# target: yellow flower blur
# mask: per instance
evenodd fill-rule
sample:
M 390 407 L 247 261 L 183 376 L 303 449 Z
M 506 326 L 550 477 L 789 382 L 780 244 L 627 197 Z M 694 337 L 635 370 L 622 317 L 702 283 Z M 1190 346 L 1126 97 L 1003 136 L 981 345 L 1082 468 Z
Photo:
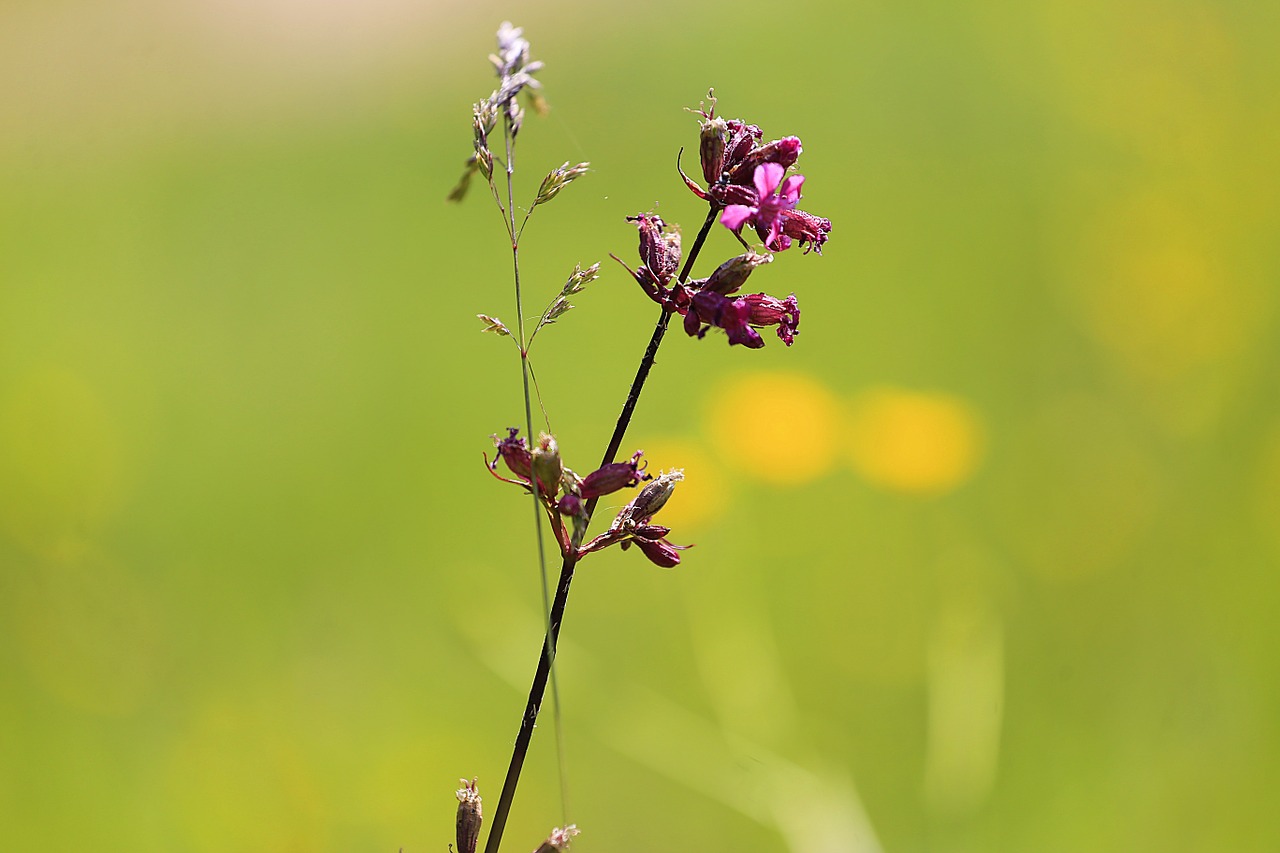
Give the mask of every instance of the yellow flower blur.
M 729 381 L 711 400 L 706 421 L 712 443 L 725 454 L 726 461 L 748 474 L 777 485 L 799 485 L 820 477 L 833 467 L 839 405 L 831 391 L 815 377 L 798 373 L 762 373 L 745 374 Z
M 982 430 L 978 415 L 966 401 L 948 394 L 882 387 L 863 392 L 852 403 L 847 445 L 852 465 L 859 475 L 874 485 L 894 491 L 915 494 L 941 494 L 955 489 L 973 474 L 982 453 Z

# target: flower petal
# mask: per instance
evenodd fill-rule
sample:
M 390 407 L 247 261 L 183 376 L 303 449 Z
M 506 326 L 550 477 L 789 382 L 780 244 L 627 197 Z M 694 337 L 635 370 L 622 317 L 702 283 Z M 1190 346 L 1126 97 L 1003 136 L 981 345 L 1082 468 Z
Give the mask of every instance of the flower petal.
M 731 230 L 736 231 L 739 229 L 757 213 L 756 208 L 737 204 L 727 206 L 721 214 L 721 223 Z
M 773 193 L 777 188 L 785 172 L 785 168 L 778 163 L 765 163 L 757 167 L 754 176 L 754 183 L 759 196 L 763 198 Z
M 788 203 L 788 207 L 794 207 L 800 198 L 800 190 L 806 178 L 802 175 L 792 175 L 783 182 L 780 192 L 781 197 Z

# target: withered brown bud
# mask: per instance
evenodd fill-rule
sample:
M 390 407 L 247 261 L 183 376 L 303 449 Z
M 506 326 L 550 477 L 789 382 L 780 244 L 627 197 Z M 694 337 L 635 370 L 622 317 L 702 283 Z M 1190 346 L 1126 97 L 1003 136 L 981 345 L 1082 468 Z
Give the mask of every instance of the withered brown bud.
M 482 821 L 482 802 L 474 777 L 471 781 L 460 779 L 462 787 L 457 790 L 456 795 L 459 802 L 456 821 L 456 840 L 458 853 L 475 853 Z

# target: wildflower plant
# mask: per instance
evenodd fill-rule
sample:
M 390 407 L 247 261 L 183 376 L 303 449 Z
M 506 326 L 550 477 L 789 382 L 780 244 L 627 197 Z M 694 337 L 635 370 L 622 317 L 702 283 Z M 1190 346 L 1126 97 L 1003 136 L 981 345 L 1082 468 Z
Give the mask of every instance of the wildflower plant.
M 511 340 L 518 348 L 524 397 L 524 424 L 493 436 L 493 456 L 484 460 L 492 477 L 532 497 L 536 549 L 542 573 L 546 635 L 484 850 L 497 853 L 547 686 L 551 684 L 559 745 L 559 719 L 554 667 L 557 644 L 576 567 L 587 556 L 615 545 L 624 550 L 634 547 L 657 567 L 676 568 L 689 544 L 673 544 L 659 514 L 684 476 L 679 467 L 652 473 L 641 450 L 618 462 L 624 437 L 672 317 L 680 316 L 685 333 L 696 339 L 723 332 L 729 345 L 757 349 L 766 345 L 761 332 L 771 328 L 788 348 L 799 334 L 800 310 L 795 293 L 781 299 L 763 292 L 743 293 L 752 274 L 791 248 L 821 254 L 832 227 L 828 220 L 798 209 L 805 178 L 792 172 L 803 150 L 799 137 L 789 136 L 766 142 L 761 128 L 741 120 L 718 117 L 713 90 L 695 113 L 699 120 L 698 153 L 702 182 L 689 178 L 677 157 L 677 171 L 690 191 L 706 206 L 705 217 L 688 252 L 683 251 L 681 231 L 650 211 L 624 217 L 638 232 L 638 264 L 634 267 L 612 255 L 660 313 L 599 465 L 584 476 L 568 467 L 539 400 L 545 428 L 535 433 L 533 413 L 537 386 L 529 352 L 540 331 L 556 323 L 575 306 L 571 302 L 600 276 L 600 264 L 576 265 L 561 288 L 531 326 L 527 326 L 519 257 L 520 241 L 532 214 L 590 171 L 588 162 L 551 169 L 519 218 L 515 198 L 515 147 L 529 106 L 541 114 L 547 108 L 536 76 L 543 63 L 531 59 L 530 46 L 520 29 L 504 22 L 497 32 L 498 52 L 490 57 L 499 78 L 497 89 L 473 106 L 473 152 L 449 200 L 461 201 L 474 180 L 484 181 L 503 219 L 512 255 L 515 308 L 514 328 L 491 314 L 478 314 L 483 330 Z M 476 781 L 463 779 L 458 792 L 457 851 L 475 853 L 480 833 L 483 805 Z M 717 221 L 742 251 L 722 261 L 701 279 L 690 276 Z M 605 531 L 587 539 L 599 498 L 629 489 L 635 492 Z M 549 592 L 544 543 L 548 529 L 559 553 L 561 566 L 553 598 Z M 565 850 L 578 829 L 572 825 L 553 830 L 538 851 Z M 759 242 L 748 242 L 743 232 L 753 233 Z M 561 785 L 565 774 L 561 752 Z

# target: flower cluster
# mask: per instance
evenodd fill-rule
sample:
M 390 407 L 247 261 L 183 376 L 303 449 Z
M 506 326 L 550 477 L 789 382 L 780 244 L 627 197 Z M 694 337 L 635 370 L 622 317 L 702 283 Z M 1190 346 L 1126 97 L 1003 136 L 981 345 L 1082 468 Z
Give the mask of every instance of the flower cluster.
M 664 540 L 669 528 L 651 524 L 652 517 L 667 501 L 676 482 L 684 478 L 681 472 L 664 474 L 655 479 L 645 471 L 642 451 L 636 451 L 628 461 L 608 463 L 582 478 L 563 464 L 555 438 L 544 432 L 533 447 L 512 426 L 505 437 L 492 436 L 497 452 L 492 462 L 486 461 L 489 470 L 497 479 L 520 486 L 531 494 L 535 492 L 548 515 L 564 556 L 575 555 L 577 559 L 612 544 L 621 544 L 624 550 L 634 541 L 653 562 L 666 568 L 680 563 L 677 551 L 690 546 L 674 546 Z M 605 495 L 636 486 L 645 481 L 652 481 L 622 510 L 609 531 L 582 547 L 578 548 L 588 520 L 587 503 Z M 515 479 L 504 477 L 497 473 L 499 459 L 504 463 Z
M 682 315 L 686 333 L 702 339 L 712 327 L 725 331 L 730 344 L 760 349 L 765 343 L 758 330 L 775 326 L 778 337 L 790 347 L 798 333 L 800 313 L 795 293 L 783 299 L 764 293 L 739 294 L 751 272 L 794 244 L 820 253 L 831 229 L 831 221 L 797 209 L 805 176 L 786 174 L 802 154 L 801 140 L 793 135 L 765 143 L 760 129 L 739 119 L 726 120 L 716 116 L 714 98 L 710 110 L 701 110 L 700 157 L 705 190 L 681 171 L 687 187 L 710 205 L 712 214 L 742 242 L 747 251 L 724 262 L 706 278 L 686 280 L 687 271 L 678 275 L 682 261 L 680 233 L 650 212 L 626 218 L 638 228 L 641 266 L 634 270 L 615 256 L 648 296 L 669 311 Z M 749 224 L 755 231 L 767 252 L 752 251 L 740 234 Z
M 737 119 L 725 120 L 715 115 L 715 101 L 713 97 L 710 110 L 701 110 L 700 157 L 703 174 L 708 186 L 705 190 L 681 172 L 686 184 L 694 194 L 723 210 L 720 222 L 739 236 L 745 225 L 751 225 L 769 251 L 785 251 L 795 241 L 820 254 L 831 228 L 830 220 L 796 209 L 805 176 L 793 175 L 784 179 L 785 172 L 796 163 L 803 149 L 800 138 L 791 136 L 765 143 L 760 128 Z
M 684 328 L 689 335 L 702 338 L 712 326 L 725 331 L 731 345 L 740 344 L 750 348 L 760 348 L 765 344 L 757 329 L 774 326 L 780 339 L 790 347 L 798 331 L 800 312 L 794 293 L 782 301 L 763 292 L 736 296 L 756 267 L 772 262 L 773 256 L 749 250 L 724 262 L 706 278 L 683 282 L 675 278 L 680 259 L 680 236 L 652 213 L 627 218 L 636 224 L 640 233 L 640 255 L 643 262 L 635 271 L 617 258 L 651 299 L 684 317 Z
M 652 523 L 652 518 L 667 502 L 674 489 L 675 484 L 684 478 L 683 471 L 675 470 L 661 475 L 646 485 L 635 499 L 624 507 L 606 532 L 594 538 L 580 549 L 579 553 L 584 555 L 619 543 L 624 551 L 633 543 L 656 565 L 668 568 L 678 565 L 680 561 L 678 552 L 692 546 L 680 546 L 669 543 L 665 538 L 671 528 Z

